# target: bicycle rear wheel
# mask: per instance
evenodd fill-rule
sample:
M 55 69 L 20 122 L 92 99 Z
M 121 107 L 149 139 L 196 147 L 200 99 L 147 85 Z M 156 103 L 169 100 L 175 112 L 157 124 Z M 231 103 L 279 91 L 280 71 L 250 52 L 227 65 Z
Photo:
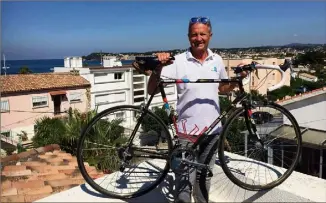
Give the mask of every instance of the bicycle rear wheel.
M 227 177 L 234 183 L 243 189 L 255 191 L 270 189 L 279 185 L 288 178 L 295 169 L 299 161 L 301 154 L 301 147 L 302 139 L 300 130 L 296 120 L 288 110 L 278 104 L 263 102 L 258 104 L 247 114 L 252 117 L 248 118 L 244 108 L 238 109 L 230 115 L 221 134 L 218 146 L 218 155 L 221 166 Z M 258 136 L 254 133 L 250 132 L 257 132 Z
M 111 108 L 103 111 L 96 115 L 83 130 L 78 144 L 77 153 L 78 166 L 82 175 L 88 184 L 97 191 L 110 197 L 122 199 L 134 198 L 142 195 L 155 188 L 158 184 L 162 182 L 169 170 L 169 157 L 172 146 L 171 136 L 161 119 L 151 112 L 143 113 L 139 107 L 126 105 Z M 99 170 L 103 177 L 94 176 Z

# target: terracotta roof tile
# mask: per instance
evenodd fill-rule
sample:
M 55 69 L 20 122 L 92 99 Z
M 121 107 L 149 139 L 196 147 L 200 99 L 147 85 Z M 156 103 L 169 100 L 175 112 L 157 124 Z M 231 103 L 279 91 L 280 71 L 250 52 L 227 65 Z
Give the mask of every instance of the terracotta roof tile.
M 5 75 L 7 76 L 1 75 L 0 80 L 1 78 L 0 87 L 2 91 L 2 94 L 9 93 L 35 91 L 43 90 L 58 89 L 76 87 L 87 87 L 91 84 L 84 78 L 78 75 L 68 74 L 44 73 L 39 74 L 21 74 Z
M 70 154 L 60 150 L 59 145 L 49 145 L 47 146 L 30 150 L 29 151 L 1 158 L 1 202 L 32 202 L 79 185 L 85 183 L 85 182 L 78 168 L 77 159 Z M 87 170 L 91 170 L 90 174 L 94 176 L 93 179 L 98 178 L 104 174 L 98 171 L 93 167 L 88 167 Z M 85 163 L 86 167 L 89 164 Z

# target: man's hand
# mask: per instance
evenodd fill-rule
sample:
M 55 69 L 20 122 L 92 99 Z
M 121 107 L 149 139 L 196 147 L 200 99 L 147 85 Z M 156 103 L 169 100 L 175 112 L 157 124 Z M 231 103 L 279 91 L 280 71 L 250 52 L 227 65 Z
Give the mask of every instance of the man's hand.
M 143 71 L 141 70 L 137 62 L 134 61 L 132 64 L 132 65 L 138 72 L 146 75 L 149 76 L 153 73 L 152 72 L 151 70 Z
M 164 66 L 165 66 L 169 65 L 173 63 L 174 62 L 170 60 L 171 55 L 170 53 L 166 53 L 162 52 L 164 53 L 158 53 L 154 54 L 156 55 L 158 59 L 161 63 L 157 68 L 158 68 L 160 72 L 161 70 Z M 146 75 L 149 76 L 153 73 L 152 72 L 151 70 L 144 71 L 141 71 L 137 63 L 135 62 L 133 62 L 132 65 L 137 71 Z
M 242 78 L 246 78 L 248 76 L 248 72 L 246 71 L 242 71 L 240 74 Z M 241 63 L 237 65 L 237 67 L 241 67 L 247 64 L 243 63 Z
M 158 59 L 161 63 L 160 67 L 161 65 L 161 67 L 172 64 L 174 62 L 170 60 L 169 60 L 171 56 L 170 53 L 156 53 L 158 54 L 154 54 L 158 57 Z
M 219 86 L 219 91 L 224 94 L 227 93 L 231 92 L 232 91 L 237 87 L 237 83 L 228 83 L 230 84 L 224 83 L 220 83 Z M 241 78 L 246 78 L 248 76 L 248 72 L 246 71 L 242 71 L 240 74 Z M 241 67 L 247 64 L 241 63 L 236 67 Z

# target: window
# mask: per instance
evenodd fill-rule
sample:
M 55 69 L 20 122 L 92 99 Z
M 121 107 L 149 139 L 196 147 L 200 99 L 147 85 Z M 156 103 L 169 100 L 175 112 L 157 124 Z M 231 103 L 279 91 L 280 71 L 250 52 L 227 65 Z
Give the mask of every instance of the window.
M 9 106 L 9 100 L 3 100 L 5 101 L 1 101 L 1 113 L 8 112 L 10 111 Z
M 114 73 L 114 79 L 117 80 L 121 80 L 122 78 L 122 73 Z
M 100 105 L 102 105 L 112 103 L 122 102 L 126 101 L 126 93 L 124 92 L 118 92 L 114 93 L 104 94 L 99 95 L 95 95 L 95 104 Z
M 11 134 L 10 131 L 5 131 L 1 132 L 1 136 L 2 135 L 6 137 L 10 137 Z
M 107 76 L 107 73 L 94 73 L 94 77 L 98 77 Z
M 137 103 L 137 102 L 141 102 L 145 101 L 144 97 L 139 97 L 141 98 L 134 98 L 134 102 Z
M 96 73 L 94 73 L 94 83 L 97 84 L 101 84 L 110 82 L 110 77 L 108 76 L 111 76 L 106 73 L 100 72 Z
M 82 97 L 83 93 L 79 92 L 71 92 L 69 93 L 69 97 L 70 103 L 82 102 L 80 101 L 82 101 Z
M 32 100 L 33 107 L 44 107 L 48 106 L 48 97 L 46 96 L 34 96 L 33 95 Z

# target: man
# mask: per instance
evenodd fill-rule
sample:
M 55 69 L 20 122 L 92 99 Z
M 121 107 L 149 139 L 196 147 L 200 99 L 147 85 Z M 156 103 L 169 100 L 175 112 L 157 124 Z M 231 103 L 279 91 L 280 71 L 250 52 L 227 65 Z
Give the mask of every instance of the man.
M 162 65 L 157 68 L 156 72 L 162 78 L 180 79 L 184 78 L 192 80 L 201 79 L 228 79 L 223 60 L 219 55 L 215 54 L 208 48 L 210 40 L 213 34 L 210 19 L 203 17 L 194 17 L 189 21 L 188 36 L 190 44 L 190 48 L 185 52 L 175 56 L 175 61 L 169 61 L 170 53 L 158 53 L 157 56 Z M 234 89 L 236 85 L 233 83 L 228 84 L 224 83 L 183 83 L 176 84 L 178 97 L 177 105 L 178 121 L 178 129 L 179 135 L 183 134 L 191 134 L 198 135 L 207 127 L 219 116 L 220 112 L 219 97 L 218 92 L 226 93 Z M 192 191 L 195 202 L 209 202 L 208 196 L 211 177 L 206 177 L 206 184 L 202 181 L 196 180 L 196 176 L 200 175 L 193 169 L 191 174 L 176 174 L 176 189 L 175 202 L 191 202 L 191 193 Z M 148 92 L 150 95 L 159 93 L 154 92 L 158 77 L 149 70 L 145 73 L 150 76 L 148 84 Z M 206 159 L 214 141 L 209 145 L 201 146 L 202 152 L 197 159 L 202 162 Z M 217 140 L 217 135 L 221 129 L 221 125 L 218 125 L 214 131 L 213 137 L 215 136 L 213 140 Z M 185 146 L 189 140 L 179 136 L 181 143 Z M 215 161 L 216 151 L 210 162 L 210 167 L 213 168 Z

